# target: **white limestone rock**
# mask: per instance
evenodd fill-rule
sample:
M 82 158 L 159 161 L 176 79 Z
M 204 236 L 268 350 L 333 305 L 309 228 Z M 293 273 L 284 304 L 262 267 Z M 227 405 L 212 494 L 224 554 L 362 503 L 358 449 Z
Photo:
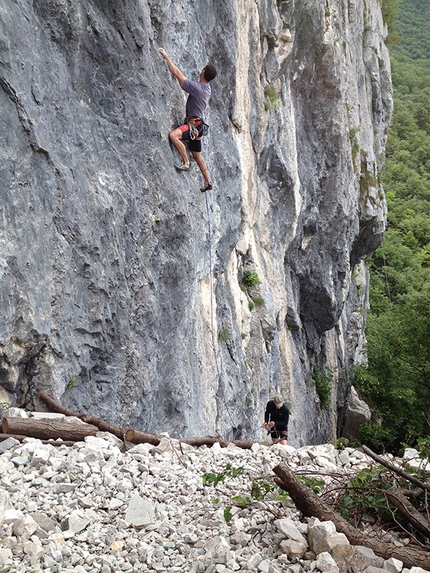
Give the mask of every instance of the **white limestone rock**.
M 38 528 L 38 525 L 35 520 L 28 514 L 19 519 L 14 520 L 13 525 L 13 533 L 18 537 L 23 537 L 28 538 L 35 533 Z
M 281 532 L 284 536 L 307 546 L 307 540 L 298 529 L 296 523 L 292 519 L 288 518 L 281 518 L 283 519 L 276 520 L 275 524 L 279 532 Z
M 339 573 L 339 568 L 330 553 L 326 552 L 322 552 L 318 554 L 316 561 L 316 565 L 319 571 L 323 573 Z
M 313 523 L 309 524 L 308 533 L 308 540 L 309 546 L 317 555 L 322 552 L 329 552 L 337 545 L 349 545 L 349 541 L 343 533 L 338 533 L 333 523 L 329 521 L 325 522 L 321 522 L 315 519 Z
M 306 554 L 308 550 L 308 545 L 306 541 L 304 542 L 296 541 L 292 539 L 282 540 L 280 544 L 280 549 L 288 556 L 290 560 L 294 560 L 298 558 L 302 558 Z
M 232 555 L 231 550 L 231 546 L 223 536 L 216 536 L 213 538 L 208 540 L 205 544 L 206 558 L 210 561 L 214 563 L 221 564 L 226 564 Z
M 133 495 L 130 500 L 125 515 L 125 521 L 133 525 L 137 528 L 144 527 L 153 523 L 154 521 L 155 512 L 153 504 L 149 501 L 137 495 Z
M 391 558 L 384 561 L 383 568 L 391 573 L 401 573 L 401 572 L 403 568 L 403 562 L 395 558 Z

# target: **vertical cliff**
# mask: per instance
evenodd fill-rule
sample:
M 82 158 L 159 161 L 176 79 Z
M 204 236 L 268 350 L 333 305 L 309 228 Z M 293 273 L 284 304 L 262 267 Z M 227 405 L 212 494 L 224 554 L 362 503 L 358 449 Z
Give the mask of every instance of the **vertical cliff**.
M 334 438 L 341 425 L 353 367 L 361 358 L 368 282 L 363 260 L 381 241 L 385 223 L 385 201 L 378 177 L 392 104 L 389 60 L 384 41 L 385 32 L 378 0 L 216 0 L 182 1 L 132 0 L 4 0 L 0 9 L 0 187 L 2 210 L 0 233 L 0 402 L 39 408 L 34 390 L 40 387 L 70 407 L 96 414 L 113 423 L 157 432 L 177 430 L 178 435 L 199 435 L 217 432 L 229 438 L 237 428 L 246 436 L 257 436 L 265 403 L 274 390 L 282 391 L 291 408 L 290 443 L 300 445 Z M 178 174 L 173 167 L 178 158 L 166 135 L 184 116 L 185 96 L 157 50 L 162 45 L 188 78 L 195 79 L 208 60 L 216 64 L 219 74 L 212 84 L 212 98 L 205 118 L 212 128 L 203 148 L 215 189 L 204 195 L 198 190 L 203 181 L 195 163 L 189 174 Z M 331 401 L 322 408 L 315 382 L 330 383 Z

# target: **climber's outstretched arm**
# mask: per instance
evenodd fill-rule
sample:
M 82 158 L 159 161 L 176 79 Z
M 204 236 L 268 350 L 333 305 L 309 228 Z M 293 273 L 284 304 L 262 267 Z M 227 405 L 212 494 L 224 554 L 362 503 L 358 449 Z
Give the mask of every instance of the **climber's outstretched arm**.
M 166 52 L 163 48 L 159 48 L 159 51 L 163 56 L 168 66 L 169 70 L 172 74 L 178 81 L 181 87 L 182 87 L 184 82 L 186 78 L 185 76 L 179 69 L 171 60 Z

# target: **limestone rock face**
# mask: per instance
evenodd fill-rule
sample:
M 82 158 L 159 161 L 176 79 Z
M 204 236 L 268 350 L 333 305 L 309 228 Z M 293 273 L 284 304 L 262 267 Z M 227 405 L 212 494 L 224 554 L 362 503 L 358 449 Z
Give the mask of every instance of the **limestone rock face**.
M 258 436 L 266 401 L 276 391 L 282 391 L 291 410 L 290 444 L 318 443 L 340 434 L 350 386 L 350 375 L 362 347 L 367 295 L 367 274 L 362 260 L 380 243 L 385 228 L 385 201 L 378 177 L 392 105 L 389 61 L 379 0 L 319 1 L 272 0 L 168 1 L 4 0 L 0 10 L 0 299 L 0 408 L 19 405 L 42 410 L 35 393 L 39 387 L 72 409 L 93 413 L 112 423 L 158 433 L 176 429 L 176 435 Z M 203 181 L 195 163 L 186 175 L 174 171 L 178 156 L 168 143 L 168 132 L 183 119 L 185 96 L 157 50 L 162 45 L 187 77 L 196 80 L 207 60 L 214 63 L 220 75 L 212 82 L 212 97 L 205 118 L 211 128 L 202 148 L 215 188 L 205 195 L 198 190 Z M 315 382 L 318 377 L 330 385 L 331 401 L 322 409 Z

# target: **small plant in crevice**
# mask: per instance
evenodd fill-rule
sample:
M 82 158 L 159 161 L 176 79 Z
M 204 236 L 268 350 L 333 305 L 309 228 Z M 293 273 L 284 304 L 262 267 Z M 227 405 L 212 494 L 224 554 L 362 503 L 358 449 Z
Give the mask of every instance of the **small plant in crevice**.
M 329 372 L 329 373 L 322 369 L 320 369 L 315 366 L 312 373 L 312 377 L 315 383 L 315 388 L 318 396 L 320 400 L 321 408 L 325 408 L 329 405 L 331 397 L 332 381 L 332 376 L 333 372 Z
M 255 388 L 252 387 L 247 394 L 245 400 L 247 408 L 254 406 L 255 396 L 256 391 Z
M 228 329 L 229 328 L 223 328 L 223 329 L 219 331 L 218 336 L 219 341 L 222 342 L 228 342 L 230 339 L 230 333 Z
M 266 111 L 276 111 L 281 106 L 281 102 L 280 95 L 276 89 L 272 86 L 267 85 L 264 89 L 264 95 L 265 99 L 264 106 Z
M 263 298 L 258 296 L 256 297 L 252 297 L 252 300 L 257 307 L 264 306 L 265 302 Z
M 253 288 L 261 284 L 261 282 L 259 278 L 257 273 L 252 271 L 247 270 L 243 273 L 242 282 L 243 285 L 248 292 L 250 290 L 249 289 Z
M 360 130 L 360 127 L 355 127 L 350 129 L 349 134 L 349 138 L 351 146 L 351 150 L 352 158 L 354 165 L 354 170 L 356 169 L 355 164 L 358 155 L 360 151 L 360 147 L 357 136 Z
M 248 304 L 249 311 L 252 311 L 256 307 L 263 306 L 265 303 L 264 299 L 260 296 L 251 294 L 251 290 L 262 284 L 257 273 L 253 271 L 248 270 L 243 273 L 241 284 L 243 288 L 251 299 Z
M 78 381 L 76 377 L 72 377 L 69 381 L 66 386 L 66 389 L 69 390 L 75 387 Z

